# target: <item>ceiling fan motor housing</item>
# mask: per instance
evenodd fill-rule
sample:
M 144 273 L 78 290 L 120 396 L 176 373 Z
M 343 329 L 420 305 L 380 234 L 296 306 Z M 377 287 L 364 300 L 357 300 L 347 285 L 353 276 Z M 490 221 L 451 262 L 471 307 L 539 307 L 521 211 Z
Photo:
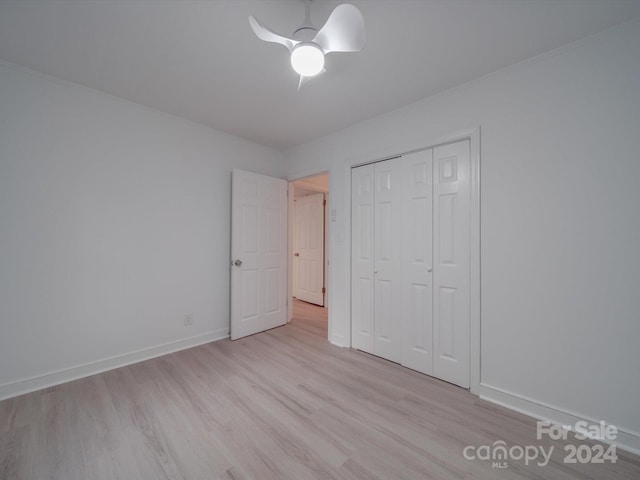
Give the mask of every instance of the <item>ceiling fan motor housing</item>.
M 294 32 L 292 36 L 293 39 L 302 42 L 311 42 L 315 37 L 317 33 L 317 29 L 310 25 L 303 25 Z

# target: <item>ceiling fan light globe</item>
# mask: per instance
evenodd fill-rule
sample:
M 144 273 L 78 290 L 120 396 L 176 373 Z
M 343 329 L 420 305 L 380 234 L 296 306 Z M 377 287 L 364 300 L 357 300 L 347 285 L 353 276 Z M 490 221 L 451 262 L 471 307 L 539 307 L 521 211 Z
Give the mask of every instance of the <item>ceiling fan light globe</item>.
M 323 51 L 320 47 L 313 43 L 304 42 L 297 45 L 293 50 L 291 54 L 291 63 L 292 67 L 299 75 L 307 77 L 314 76 L 321 72 L 324 67 L 325 60 Z

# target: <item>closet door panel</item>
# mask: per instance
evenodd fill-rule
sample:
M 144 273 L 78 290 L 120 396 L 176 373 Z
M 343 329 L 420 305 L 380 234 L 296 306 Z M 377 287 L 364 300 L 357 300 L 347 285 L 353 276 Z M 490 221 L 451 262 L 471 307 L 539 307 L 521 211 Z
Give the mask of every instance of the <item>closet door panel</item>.
M 433 151 L 431 149 L 403 156 L 402 221 L 402 304 L 406 310 L 402 318 L 402 365 L 432 375 L 433 339 L 433 304 L 432 291 L 433 287 L 432 274 L 433 229 L 432 225 L 433 191 Z
M 401 194 L 403 186 L 401 157 L 380 162 L 374 165 L 375 181 L 374 203 L 375 207 L 374 240 L 374 297 L 375 301 L 374 316 L 374 354 L 398 363 L 401 359 L 402 348 L 400 319 L 406 312 L 401 300 L 401 244 L 402 234 L 401 211 Z
M 374 354 L 374 190 L 375 174 L 373 164 L 352 169 L 352 252 L 351 257 L 352 269 L 352 347 Z
M 469 183 L 470 165 L 469 140 L 434 148 L 434 220 L 433 225 L 434 283 L 433 287 L 434 307 L 433 336 L 434 340 L 433 371 L 434 376 L 464 387 L 469 387 L 469 208 Z

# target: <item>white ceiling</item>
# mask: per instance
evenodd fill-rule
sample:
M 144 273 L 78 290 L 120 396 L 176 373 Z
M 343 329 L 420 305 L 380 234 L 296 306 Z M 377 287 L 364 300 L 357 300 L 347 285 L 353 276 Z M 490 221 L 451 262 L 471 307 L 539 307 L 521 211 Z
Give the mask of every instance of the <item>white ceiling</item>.
M 633 18 L 640 16 L 640 0 L 351 0 L 364 14 L 368 39 L 365 49 L 360 53 L 330 54 L 327 58 L 327 73 L 296 91 L 298 79 L 290 67 L 285 47 L 259 41 L 250 29 L 247 17 L 251 14 L 279 33 L 289 35 L 303 22 L 304 6 L 302 0 L 173 0 L 0 0 L 0 59 L 17 64 L 211 126 L 216 129 L 280 149 L 303 143 L 436 93 Z M 340 0 L 313 0 L 312 21 L 320 27 Z

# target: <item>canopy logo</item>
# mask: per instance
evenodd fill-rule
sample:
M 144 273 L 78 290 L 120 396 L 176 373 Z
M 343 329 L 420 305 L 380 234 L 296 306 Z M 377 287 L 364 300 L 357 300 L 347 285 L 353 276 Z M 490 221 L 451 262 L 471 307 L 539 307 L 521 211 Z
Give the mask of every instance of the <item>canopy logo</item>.
M 518 461 L 523 459 L 526 466 L 537 459 L 537 466 L 545 466 L 549 463 L 554 447 L 551 446 L 546 449 L 542 446 L 529 445 L 525 446 L 516 445 L 509 447 L 504 440 L 499 440 L 490 445 L 482 445 L 478 447 L 470 446 L 466 446 L 463 450 L 463 455 L 466 460 L 492 460 L 492 468 L 507 468 L 508 464 L 507 460 L 513 460 Z

